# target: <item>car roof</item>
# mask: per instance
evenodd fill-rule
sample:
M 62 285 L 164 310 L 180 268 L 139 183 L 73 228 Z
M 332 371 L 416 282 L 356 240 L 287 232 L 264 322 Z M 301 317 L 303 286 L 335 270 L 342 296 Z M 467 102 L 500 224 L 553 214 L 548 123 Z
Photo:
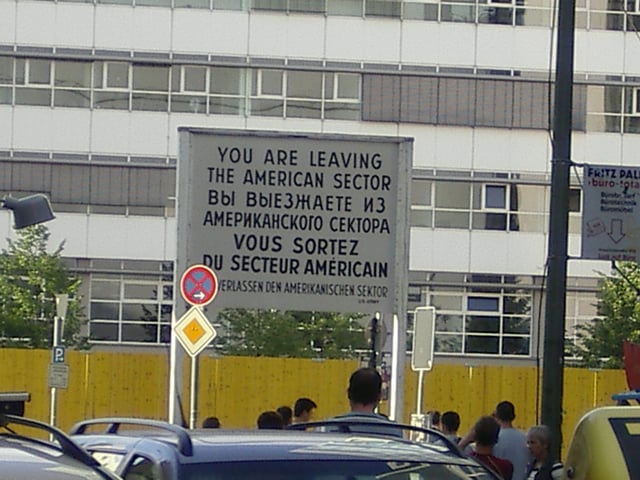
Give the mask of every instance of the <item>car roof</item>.
M 72 437 L 89 451 L 105 451 L 124 454 L 133 450 L 145 451 L 153 449 L 153 444 L 159 442 L 173 446 L 176 455 L 180 457 L 180 463 L 249 461 L 306 460 L 342 460 L 428 462 L 467 465 L 476 462 L 451 451 L 450 446 L 418 443 L 390 436 L 359 433 L 340 433 L 287 430 L 251 430 L 199 429 L 187 431 L 183 429 L 188 436 L 188 446 L 183 445 L 184 439 L 179 435 L 173 435 L 171 431 L 145 430 L 122 430 L 115 433 L 83 433 Z
M 63 454 L 57 449 L 40 444 L 34 444 L 30 441 L 20 439 L 0 433 L 0 478 L 23 479 L 54 480 L 91 479 L 105 479 L 85 464 Z
M 0 414 L 0 477 L 14 479 L 62 480 L 83 479 L 112 479 L 117 478 L 105 470 L 79 446 L 61 431 L 44 423 L 18 416 L 12 415 Z M 43 440 L 47 435 L 51 437 L 53 441 Z M 25 427 L 29 434 L 24 433 Z

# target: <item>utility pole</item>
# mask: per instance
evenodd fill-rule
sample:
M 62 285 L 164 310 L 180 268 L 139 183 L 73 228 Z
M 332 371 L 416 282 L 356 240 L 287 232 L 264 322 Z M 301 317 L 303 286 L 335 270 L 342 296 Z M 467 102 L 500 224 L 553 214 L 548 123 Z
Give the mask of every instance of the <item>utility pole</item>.
M 562 415 L 566 289 L 569 195 L 571 158 L 571 137 L 574 53 L 575 0 L 560 0 L 558 14 L 556 69 L 553 120 L 553 156 L 552 161 L 550 215 L 548 247 L 548 273 L 545 308 L 544 341 L 541 416 L 541 422 L 551 428 L 552 436 L 549 451 L 554 458 L 560 458 L 562 439 Z

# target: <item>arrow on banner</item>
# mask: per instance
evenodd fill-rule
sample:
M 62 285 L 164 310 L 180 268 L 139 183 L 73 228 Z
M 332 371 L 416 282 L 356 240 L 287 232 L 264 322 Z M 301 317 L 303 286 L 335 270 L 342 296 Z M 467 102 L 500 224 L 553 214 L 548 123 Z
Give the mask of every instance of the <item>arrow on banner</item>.
M 626 235 L 623 231 L 623 224 L 622 219 L 612 219 L 611 222 L 610 231 L 606 233 L 611 239 L 616 244 L 620 242 Z

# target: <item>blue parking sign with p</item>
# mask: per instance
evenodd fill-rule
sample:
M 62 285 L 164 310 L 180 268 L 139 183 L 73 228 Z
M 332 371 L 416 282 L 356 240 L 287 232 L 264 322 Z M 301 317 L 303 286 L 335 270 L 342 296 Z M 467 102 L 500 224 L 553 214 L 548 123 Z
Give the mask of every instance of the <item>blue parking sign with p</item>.
M 63 346 L 54 346 L 52 350 L 52 363 L 65 363 L 65 347 Z

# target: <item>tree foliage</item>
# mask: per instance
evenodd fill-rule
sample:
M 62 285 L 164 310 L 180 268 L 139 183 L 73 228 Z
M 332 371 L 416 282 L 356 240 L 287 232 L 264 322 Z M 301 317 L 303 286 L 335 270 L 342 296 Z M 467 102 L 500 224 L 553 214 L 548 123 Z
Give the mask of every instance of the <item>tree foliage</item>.
M 0 257 L 0 345 L 21 347 L 40 348 L 51 346 L 53 338 L 53 321 L 56 314 L 55 294 L 69 294 L 69 302 L 64 324 L 64 338 L 67 345 L 77 346 L 83 343 L 79 336 L 80 327 L 83 322 L 78 291 L 81 282 L 77 278 L 70 276 L 61 258 L 63 243 L 52 253 L 48 253 L 47 246 L 50 234 L 44 225 L 37 225 L 18 230 L 16 240 L 8 240 L 8 247 L 2 250 Z
M 577 328 L 578 345 L 571 352 L 582 358 L 583 365 L 590 367 L 623 368 L 623 344 L 625 340 L 636 342 L 640 341 L 640 269 L 637 263 L 631 262 L 622 262 L 617 265 L 617 271 L 602 280 L 599 295 L 598 312 L 601 317 Z
M 280 356 L 310 358 L 314 357 L 329 358 L 356 358 L 359 351 L 366 348 L 367 343 L 362 330 L 356 320 L 359 317 L 325 312 L 299 312 L 268 310 L 228 309 L 220 313 L 220 318 L 226 330 L 223 343 L 220 348 L 224 354 L 248 356 Z

